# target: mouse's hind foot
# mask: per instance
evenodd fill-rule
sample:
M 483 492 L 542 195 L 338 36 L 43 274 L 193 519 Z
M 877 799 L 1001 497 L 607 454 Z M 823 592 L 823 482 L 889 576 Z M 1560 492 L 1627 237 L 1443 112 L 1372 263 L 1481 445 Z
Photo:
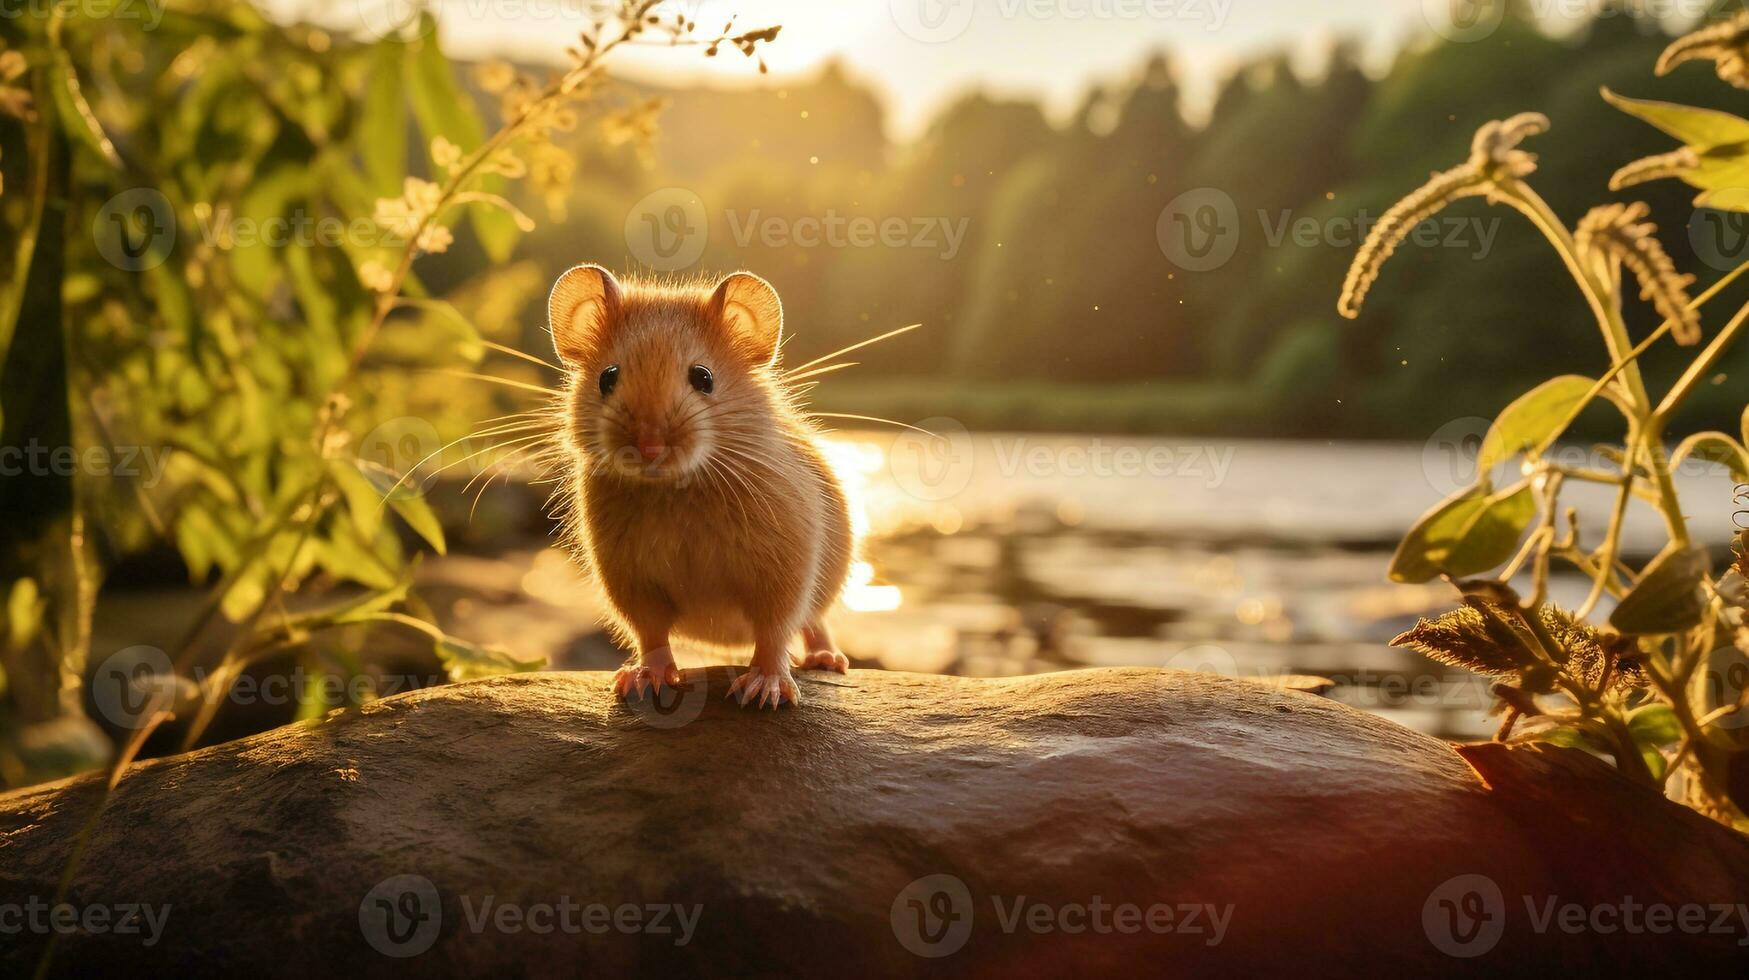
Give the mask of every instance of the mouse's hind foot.
M 806 655 L 792 655 L 791 662 L 796 669 L 815 669 L 846 673 L 849 666 L 848 658 L 838 649 L 829 629 L 823 620 L 816 619 L 801 630 L 801 637 Z
M 834 649 L 824 649 L 811 652 L 805 655 L 792 655 L 791 661 L 793 668 L 801 670 L 823 670 L 846 674 L 849 664 L 847 656 Z

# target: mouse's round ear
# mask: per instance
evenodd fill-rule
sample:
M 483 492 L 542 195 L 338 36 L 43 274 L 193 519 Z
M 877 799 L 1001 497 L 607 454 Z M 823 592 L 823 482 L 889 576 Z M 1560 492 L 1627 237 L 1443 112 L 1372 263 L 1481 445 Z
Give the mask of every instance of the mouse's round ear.
M 586 359 L 592 351 L 599 348 L 608 329 L 619 318 L 621 295 L 619 284 L 608 270 L 598 265 L 584 264 L 571 268 L 558 279 L 549 296 L 549 321 L 556 352 L 565 363 L 577 363 Z
M 763 278 L 748 272 L 736 272 L 721 280 L 712 298 L 711 309 L 714 317 L 724 324 L 739 345 L 746 349 L 754 363 L 772 363 L 776 361 L 783 320 L 782 304 L 775 289 Z

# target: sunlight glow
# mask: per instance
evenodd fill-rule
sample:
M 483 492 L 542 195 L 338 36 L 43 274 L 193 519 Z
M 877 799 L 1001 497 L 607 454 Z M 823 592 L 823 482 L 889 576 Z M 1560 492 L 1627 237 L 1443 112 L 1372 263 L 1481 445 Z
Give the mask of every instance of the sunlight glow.
M 898 609 L 902 603 L 902 596 L 899 587 L 891 585 L 871 585 L 875 572 L 874 567 L 866 561 L 857 561 L 852 564 L 849 578 L 843 594 L 843 601 L 846 607 L 855 612 L 886 612 Z
M 870 528 L 871 477 L 883 470 L 886 458 L 881 446 L 875 442 L 835 436 L 819 439 L 817 444 L 844 490 L 850 515 L 852 532 L 859 553 Z M 898 609 L 903 602 L 899 586 L 873 584 L 876 573 L 874 565 L 859 559 L 852 564 L 842 600 L 846 607 L 855 612 L 884 612 Z

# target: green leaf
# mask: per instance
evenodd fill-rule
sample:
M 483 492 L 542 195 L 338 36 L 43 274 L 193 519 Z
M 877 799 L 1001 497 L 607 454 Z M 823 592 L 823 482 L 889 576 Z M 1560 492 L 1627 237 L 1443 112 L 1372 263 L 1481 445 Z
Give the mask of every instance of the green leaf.
M 1558 725 L 1527 732 L 1519 739 L 1528 742 L 1540 742 L 1567 748 L 1579 749 L 1603 755 L 1609 754 L 1609 750 L 1604 742 L 1588 731 L 1573 726 Z
M 330 673 L 315 665 L 309 675 L 310 683 L 298 686 L 299 703 L 294 722 L 305 722 L 322 718 L 336 705 L 327 704 L 327 692 L 336 689 L 327 683 Z
M 364 460 L 353 460 L 354 466 L 371 482 L 378 502 L 386 499 L 389 506 L 422 538 L 440 554 L 446 553 L 446 544 L 440 521 L 417 490 L 402 481 L 394 471 L 380 464 Z
M 1421 518 L 1400 543 L 1390 565 L 1389 576 L 1393 581 L 1414 584 L 1430 581 L 1440 575 L 1443 561 L 1469 521 L 1487 505 L 1487 497 L 1480 488 L 1470 488 L 1438 504 Z
M 470 364 L 478 363 L 485 355 L 486 348 L 478 329 L 450 303 L 444 300 L 401 297 L 397 300 L 400 305 L 418 308 L 424 313 L 416 327 L 425 341 L 427 352 L 435 345 L 447 352 L 451 351 Z
M 1551 379 L 1517 399 L 1502 411 L 1488 431 L 1478 455 L 1478 472 L 1485 476 L 1500 464 L 1525 451 L 1543 452 L 1560 436 L 1584 408 L 1596 383 L 1595 379 L 1572 375 Z
M 1702 150 L 1727 144 L 1749 141 L 1749 120 L 1715 110 L 1690 107 L 1666 102 L 1634 99 L 1620 96 L 1605 88 L 1601 91 L 1604 98 L 1619 109 L 1648 123 L 1690 146 Z
M 1700 155 L 1697 165 L 1682 172 L 1681 178 L 1690 185 L 1708 191 L 1697 198 L 1706 202 L 1703 206 L 1730 209 L 1741 200 L 1740 193 L 1749 179 L 1749 144 L 1736 143 L 1704 150 Z
M 453 637 L 446 636 L 435 644 L 436 654 L 445 666 L 452 681 L 457 682 L 512 673 L 537 671 L 546 666 L 546 658 L 519 659 L 500 646 L 484 647 Z
M 1723 188 L 1707 190 L 1697 196 L 1693 203 L 1694 207 L 1726 211 L 1749 212 L 1749 188 Z
M 510 260 L 521 234 L 513 215 L 502 208 L 486 202 L 469 204 L 469 214 L 475 234 L 488 258 L 494 263 L 501 264 Z M 481 180 L 482 185 L 497 185 L 498 180 Z
M 1672 470 L 1687 458 L 1692 457 L 1720 464 L 1727 467 L 1733 478 L 1739 482 L 1749 482 L 1749 451 L 1730 436 L 1721 432 L 1701 432 L 1690 436 L 1679 444 L 1673 455 L 1671 464 Z
M 1441 564 L 1445 573 L 1457 577 L 1473 576 L 1493 569 L 1512 559 L 1527 528 L 1537 513 L 1536 497 L 1529 483 L 1525 482 L 1487 499 L 1483 507 L 1469 519 Z
M 272 223 L 288 216 L 293 211 L 293 202 L 310 194 L 315 188 L 310 175 L 303 166 L 288 165 L 269 170 L 265 168 L 253 172 L 247 190 L 242 194 L 237 213 L 238 226 L 259 229 L 274 227 Z M 279 262 L 281 250 L 266 242 L 256 240 L 246 244 L 237 244 L 227 251 L 239 284 L 255 295 L 265 295 L 286 275 Z M 202 229 L 202 235 L 217 235 L 221 229 Z
M 457 83 L 452 62 L 444 55 L 438 42 L 436 24 L 429 13 L 422 13 L 420 27 L 422 36 L 407 64 L 407 91 L 426 143 L 426 152 L 435 137 L 442 136 L 468 154 L 478 149 L 484 141 L 484 127 L 471 97 Z M 478 202 L 469 206 L 469 214 L 475 234 L 487 256 L 494 263 L 507 262 L 520 234 L 512 216 L 497 206 Z M 503 179 L 490 175 L 477 177 L 472 189 L 496 195 L 502 190 Z
M 1652 702 L 1636 709 L 1628 716 L 1628 729 L 1638 744 L 1645 747 L 1656 747 L 1675 743 L 1682 738 L 1683 732 L 1680 724 L 1670 706 L 1661 702 Z
M 174 534 L 178 549 L 189 571 L 191 581 L 198 584 L 206 580 L 215 564 L 222 568 L 234 567 L 238 555 L 235 542 L 213 515 L 205 501 L 192 501 L 180 507 L 175 517 Z
M 291 621 L 300 629 L 312 629 L 325 624 L 347 624 L 373 621 L 407 599 L 412 585 L 413 564 L 403 568 L 394 587 L 364 593 L 332 605 L 293 616 Z
M 37 584 L 33 578 L 21 577 L 12 583 L 6 607 L 6 637 L 8 650 L 20 650 L 33 640 L 41 626 L 41 618 L 46 604 L 41 598 Z
M 346 503 L 350 518 L 361 536 L 367 540 L 373 539 L 381 526 L 383 514 L 386 508 L 385 495 L 360 467 L 374 465 L 351 459 L 330 460 L 329 471 Z
M 389 504 L 404 521 L 439 554 L 446 554 L 446 542 L 440 521 L 422 497 L 395 493 L 389 500 Z
M 314 545 L 320 565 L 338 579 L 353 581 L 373 590 L 395 589 L 399 581 L 395 572 L 374 555 L 344 527 L 340 527 L 332 538 L 315 540 Z
M 363 168 L 373 192 L 379 197 L 397 197 L 401 192 L 401 181 L 407 167 L 407 110 L 403 92 L 404 64 L 407 46 L 396 36 L 392 34 L 377 43 L 373 50 L 370 80 L 365 93 L 358 130 Z
M 1642 758 L 1651 777 L 1655 781 L 1660 783 L 1664 780 L 1668 767 L 1668 760 L 1661 751 L 1654 747 L 1648 746 L 1642 746 L 1641 751 Z
M 118 171 L 124 168 L 112 142 L 102 128 L 83 93 L 70 55 L 61 42 L 59 19 L 61 15 L 57 12 L 49 30 L 52 55 L 52 62 L 48 72 L 51 98 L 66 133 Z
M 484 139 L 484 127 L 469 96 L 457 84 L 452 63 L 442 50 L 438 40 L 436 21 L 429 12 L 421 13 L 420 39 L 413 44 L 412 57 L 405 61 L 407 93 L 428 145 L 436 136 L 443 136 L 467 153 L 479 147 Z
M 1535 501 L 1526 482 L 1491 496 L 1479 485 L 1446 499 L 1423 516 L 1404 538 L 1393 557 L 1388 576 L 1394 581 L 1412 584 L 1428 582 L 1442 574 L 1466 575 L 1492 568 L 1511 557 L 1511 549 L 1535 513 Z
M 1621 601 L 1610 617 L 1610 625 L 1623 634 L 1650 635 L 1677 633 L 1692 627 L 1700 622 L 1705 603 L 1701 587 L 1710 572 L 1710 561 L 1705 549 L 1691 548 L 1686 550 L 1664 552 L 1648 566 L 1638 584 Z

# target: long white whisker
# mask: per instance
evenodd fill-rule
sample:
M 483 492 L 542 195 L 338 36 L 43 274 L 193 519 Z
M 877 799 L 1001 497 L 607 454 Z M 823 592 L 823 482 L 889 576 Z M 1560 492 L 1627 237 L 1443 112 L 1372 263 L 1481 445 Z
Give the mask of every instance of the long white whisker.
M 563 391 L 555 389 L 487 374 L 460 371 L 448 369 L 439 369 L 432 372 L 468 379 L 486 381 L 518 389 L 554 396 L 563 396 Z
M 492 350 L 519 358 L 529 362 L 562 372 L 564 368 L 515 348 L 500 344 L 487 340 L 481 340 L 482 344 Z
M 794 367 L 785 372 L 786 376 L 792 375 L 815 365 L 829 361 L 840 356 L 906 333 L 919 328 L 922 324 L 918 323 L 896 329 L 875 337 L 854 344 Z
M 937 434 L 926 429 L 893 420 L 877 417 L 852 414 L 823 412 L 811 412 L 810 415 L 814 417 L 836 418 L 872 422 L 892 425 L 909 430 L 940 438 Z

